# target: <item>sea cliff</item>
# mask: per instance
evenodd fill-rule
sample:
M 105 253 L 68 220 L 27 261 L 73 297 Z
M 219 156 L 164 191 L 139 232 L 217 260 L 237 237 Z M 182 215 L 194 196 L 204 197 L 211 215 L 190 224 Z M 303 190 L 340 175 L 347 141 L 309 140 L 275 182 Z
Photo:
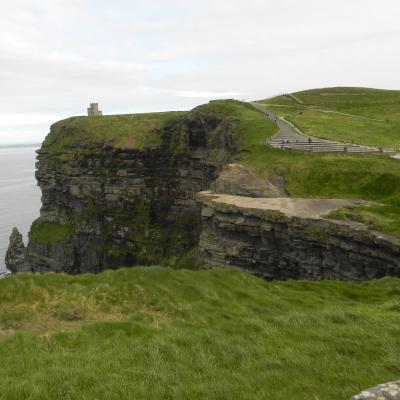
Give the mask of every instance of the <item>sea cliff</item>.
M 26 270 L 37 272 L 53 271 L 74 274 L 88 272 L 99 272 L 105 269 L 123 266 L 158 264 L 167 260 L 179 258 L 197 245 L 200 232 L 200 209 L 196 201 L 196 193 L 205 189 L 216 179 L 221 168 L 238 149 L 238 138 L 235 132 L 235 121 L 211 110 L 207 107 L 201 107 L 188 113 L 167 113 L 126 116 L 81 117 L 68 119 L 55 124 L 38 153 L 36 178 L 42 191 L 42 205 L 40 218 L 32 224 L 26 252 Z
M 337 279 L 358 281 L 386 276 L 400 276 L 400 240 L 375 230 L 362 222 L 335 220 L 343 208 L 368 211 L 382 208 L 381 203 L 367 200 L 372 193 L 378 193 L 380 179 L 388 176 L 379 171 L 362 183 L 367 189 L 356 191 L 350 181 L 343 181 L 340 174 L 330 174 L 337 164 L 345 172 L 350 167 L 363 173 L 371 159 L 345 156 L 333 159 L 321 156 L 298 156 L 278 150 L 268 150 L 264 138 L 274 133 L 275 128 L 261 113 L 244 102 L 224 101 L 200 106 L 187 113 L 180 112 L 92 117 L 76 117 L 55 123 L 38 153 L 36 178 L 42 191 L 41 217 L 32 224 L 27 247 L 14 239 L 9 254 L 9 269 L 15 272 L 61 272 L 75 274 L 142 265 L 167 265 L 177 267 L 238 267 L 267 279 Z M 337 193 L 354 195 L 360 200 L 329 199 L 326 194 Z M 316 186 L 314 180 L 325 175 L 324 183 Z M 392 162 L 385 162 L 385 168 L 392 167 Z M 295 164 L 296 159 L 308 164 Z M 298 169 L 308 172 L 299 175 Z M 301 199 L 300 192 L 308 194 Z

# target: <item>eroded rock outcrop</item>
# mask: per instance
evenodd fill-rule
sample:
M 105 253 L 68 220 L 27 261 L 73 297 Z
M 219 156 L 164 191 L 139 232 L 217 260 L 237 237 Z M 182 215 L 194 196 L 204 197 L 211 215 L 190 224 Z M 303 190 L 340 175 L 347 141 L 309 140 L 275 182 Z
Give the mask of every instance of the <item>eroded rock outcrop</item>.
M 268 199 L 233 196 L 204 192 L 199 194 L 199 201 L 202 205 L 203 230 L 200 239 L 200 251 L 205 263 L 210 267 L 239 267 L 266 279 L 336 279 L 356 281 L 379 278 L 386 276 L 400 276 L 400 239 L 369 231 L 364 225 L 356 223 L 330 220 L 323 217 L 341 207 L 360 204 L 360 201 L 342 200 L 304 199 Z
M 397 382 L 392 382 L 380 385 L 374 388 L 369 389 L 364 391 L 360 394 L 353 397 L 352 400 L 400 400 L 400 381 L 395 381 Z
M 235 163 L 226 165 L 216 180 L 212 184 L 210 188 L 213 192 L 225 194 L 254 197 L 269 197 L 273 198 L 282 197 L 286 197 L 286 193 L 284 189 L 274 185 L 268 180 L 259 178 L 254 172 L 240 164 Z
M 18 229 L 14 227 L 11 234 L 9 241 L 9 246 L 5 258 L 5 262 L 7 269 L 14 273 L 23 271 L 26 269 L 25 260 L 25 246 L 23 241 L 22 234 L 18 230 Z

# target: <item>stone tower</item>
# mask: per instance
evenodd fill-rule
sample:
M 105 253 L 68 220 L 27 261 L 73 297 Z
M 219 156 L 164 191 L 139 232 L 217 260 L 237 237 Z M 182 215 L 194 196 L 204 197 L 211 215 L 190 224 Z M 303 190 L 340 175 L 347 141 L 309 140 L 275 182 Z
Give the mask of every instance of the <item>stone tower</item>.
M 102 111 L 99 110 L 99 108 L 98 103 L 90 103 L 90 107 L 87 110 L 88 116 L 102 116 Z

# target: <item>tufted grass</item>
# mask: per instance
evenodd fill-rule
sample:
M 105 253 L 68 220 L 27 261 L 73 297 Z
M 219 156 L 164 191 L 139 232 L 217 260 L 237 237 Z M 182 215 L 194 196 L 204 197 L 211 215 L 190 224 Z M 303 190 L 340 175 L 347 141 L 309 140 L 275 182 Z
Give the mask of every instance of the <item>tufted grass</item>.
M 161 268 L 137 268 L 73 277 L 58 275 L 19 275 L 0 281 L 0 362 L 2 366 L 0 399 L 175 399 L 260 399 L 333 400 L 346 399 L 365 388 L 398 378 L 400 371 L 397 355 L 400 349 L 400 280 L 389 279 L 357 285 L 335 282 L 267 282 L 237 270 L 190 271 Z

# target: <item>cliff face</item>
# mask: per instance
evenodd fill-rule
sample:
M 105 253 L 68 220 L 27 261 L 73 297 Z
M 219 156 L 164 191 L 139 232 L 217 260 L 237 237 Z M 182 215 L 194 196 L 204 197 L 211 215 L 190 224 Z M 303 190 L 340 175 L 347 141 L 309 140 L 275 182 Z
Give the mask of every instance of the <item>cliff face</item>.
M 33 272 L 54 271 L 71 273 L 98 272 L 104 269 L 122 266 L 157 264 L 166 259 L 182 255 L 197 244 L 200 231 L 200 209 L 195 199 L 197 192 L 206 189 L 217 176 L 221 168 L 237 150 L 238 145 L 234 121 L 214 113 L 199 109 L 183 116 L 175 115 L 158 123 L 144 121 L 151 129 L 138 136 L 138 121 L 124 120 L 122 125 L 116 126 L 114 122 L 108 128 L 104 126 L 108 117 L 72 119 L 55 124 L 39 152 L 36 177 L 42 192 L 41 217 L 32 225 L 25 259 Z M 107 129 L 118 131 L 112 137 Z M 102 137 L 94 137 L 94 130 L 96 135 L 103 131 Z M 133 129 L 132 135 L 126 133 L 126 129 Z
M 200 251 L 207 265 L 211 267 L 239 267 L 267 279 L 338 279 L 356 281 L 380 278 L 384 276 L 400 276 L 400 240 L 369 231 L 361 224 L 327 220 L 323 216 L 338 208 L 351 205 L 351 201 L 339 200 L 295 199 L 255 199 L 204 192 L 199 194 L 199 201 L 202 205 L 203 229 L 200 240 Z
M 179 259 L 199 247 L 202 260 L 207 267 L 236 266 L 268 279 L 344 279 L 357 281 L 385 276 L 400 276 L 400 243 L 398 239 L 369 231 L 362 224 L 329 220 L 324 216 L 342 207 L 368 203 L 358 201 L 285 198 L 285 176 L 279 173 L 269 182 L 257 175 L 253 168 L 235 163 L 251 147 L 241 146 L 245 138 L 257 131 L 245 124 L 255 116 L 232 112 L 232 103 L 215 103 L 208 106 L 202 106 L 188 113 L 172 113 L 73 118 L 54 124 L 38 155 L 36 178 L 42 190 L 41 217 L 32 224 L 26 251 L 14 271 L 84 273 L 125 266 L 179 263 Z M 210 188 L 220 194 L 198 193 Z M 246 110 L 245 104 L 238 107 Z

